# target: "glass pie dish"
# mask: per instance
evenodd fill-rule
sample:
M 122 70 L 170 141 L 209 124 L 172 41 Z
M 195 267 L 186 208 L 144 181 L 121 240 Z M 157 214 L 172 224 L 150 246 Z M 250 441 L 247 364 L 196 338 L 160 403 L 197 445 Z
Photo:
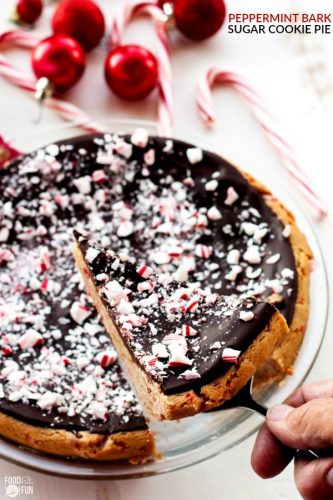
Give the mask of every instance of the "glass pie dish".
M 172 422 L 159 422 L 151 421 L 149 425 L 155 435 L 160 458 L 145 464 L 130 465 L 122 463 L 81 461 L 61 458 L 40 453 L 22 447 L 0 438 L 0 457 L 16 464 L 41 472 L 66 477 L 88 479 L 108 479 L 135 478 L 159 474 L 181 469 L 203 461 L 237 445 L 255 432 L 260 422 L 260 418 L 245 410 L 220 411 L 198 415 L 194 417 Z M 285 379 L 283 383 L 272 387 L 269 391 L 261 396 L 260 401 L 268 406 L 281 401 L 303 382 L 316 359 L 324 336 L 328 305 L 328 287 L 324 259 L 312 226 L 288 193 L 274 182 L 274 192 L 295 215 L 298 225 L 305 235 L 314 254 L 314 264 L 311 279 L 310 302 L 310 315 L 302 347 L 294 366 L 294 374 Z M 15 146 L 25 152 L 32 151 L 47 144 L 86 133 L 71 125 L 45 130 L 41 133 L 15 139 Z M 134 121 L 108 121 L 104 125 L 106 131 L 121 133 L 131 132 L 139 126 L 147 128 L 150 133 L 156 134 L 155 123 Z M 205 138 L 190 137 L 176 132 L 175 137 L 195 144 L 200 147 L 223 153 L 219 148 L 207 143 Z

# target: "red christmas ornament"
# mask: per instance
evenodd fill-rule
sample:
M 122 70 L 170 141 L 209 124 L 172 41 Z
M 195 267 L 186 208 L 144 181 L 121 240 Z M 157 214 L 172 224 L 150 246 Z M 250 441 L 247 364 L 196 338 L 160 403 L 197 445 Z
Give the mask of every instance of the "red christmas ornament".
M 56 9 L 52 21 L 52 26 L 54 34 L 62 34 L 70 36 L 78 41 L 85 50 L 88 51 L 97 46 L 104 34 L 105 30 L 105 23 L 103 14 L 98 6 L 92 0 L 63 0 Z
M 144 98 L 156 87 L 158 80 L 158 64 L 154 55 L 149 51 L 142 47 L 135 45 L 125 45 L 112 50 L 108 55 L 105 62 L 105 77 L 108 84 L 115 94 L 123 99 L 131 101 L 139 100 Z
M 226 9 L 224 0 L 174 0 L 174 13 L 175 23 L 178 29 L 188 38 L 195 41 L 203 40 L 212 36 L 220 29 L 224 21 L 226 14 Z
M 42 12 L 43 6 L 42 0 L 19 0 L 16 5 L 15 11 L 13 16 L 15 21 L 19 23 L 31 25 L 39 18 Z
M 46 78 L 56 91 L 63 92 L 67 90 L 75 84 L 83 74 L 85 67 L 85 52 L 77 41 L 67 36 L 59 35 L 54 35 L 41 41 L 34 49 L 32 53 L 32 68 L 37 78 Z

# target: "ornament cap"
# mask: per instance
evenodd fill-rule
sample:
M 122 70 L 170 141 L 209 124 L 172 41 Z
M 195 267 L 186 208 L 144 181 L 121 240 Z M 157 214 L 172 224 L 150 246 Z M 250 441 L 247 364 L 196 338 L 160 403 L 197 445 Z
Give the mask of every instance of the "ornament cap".
M 34 96 L 37 101 L 39 105 L 39 109 L 38 114 L 36 118 L 35 123 L 39 123 L 41 119 L 42 116 L 43 104 L 46 98 L 50 97 L 53 94 L 54 90 L 54 86 L 47 77 L 42 77 L 37 80 L 35 93 Z
M 38 79 L 36 84 L 35 99 L 40 102 L 43 102 L 46 98 L 51 96 L 54 90 L 54 86 L 53 85 L 48 78 L 44 77 L 42 77 Z

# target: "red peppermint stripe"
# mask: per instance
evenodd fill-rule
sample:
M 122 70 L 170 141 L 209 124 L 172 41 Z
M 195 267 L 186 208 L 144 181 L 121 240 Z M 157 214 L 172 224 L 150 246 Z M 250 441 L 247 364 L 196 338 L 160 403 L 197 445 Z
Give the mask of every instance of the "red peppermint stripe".
M 236 363 L 241 353 L 241 351 L 230 348 L 225 348 L 222 353 L 222 357 L 223 361 L 232 363 Z
M 11 347 L 7 346 L 6 346 L 2 348 L 2 353 L 5 355 L 9 355 L 13 352 L 12 351 Z
M 188 324 L 184 324 L 183 326 L 182 324 L 182 334 L 187 337 L 190 336 L 196 336 L 198 333 L 198 331 L 189 325 Z
M 186 310 L 184 311 L 193 313 L 198 309 L 199 305 L 199 301 L 197 299 L 193 298 L 188 302 L 186 306 Z
M 117 355 L 115 351 L 104 351 L 98 355 L 97 359 L 100 364 L 102 368 L 106 368 L 112 365 L 116 362 L 117 358 Z
M 20 345 L 21 349 L 28 349 L 37 345 L 41 345 L 44 341 L 43 337 L 39 333 L 34 330 L 29 330 L 19 338 L 18 343 Z
M 196 244 L 195 252 L 196 256 L 206 259 L 208 259 L 212 254 L 213 250 L 211 246 L 207 246 L 202 244 L 198 244 L 197 246 Z
M 102 183 L 106 181 L 107 181 L 107 177 L 103 169 L 98 169 L 100 170 L 95 170 L 92 174 L 92 178 L 93 182 L 98 183 Z
M 51 267 L 51 257 L 49 251 L 46 249 L 42 249 L 41 253 L 40 262 L 40 267 L 42 271 L 43 272 L 44 272 L 48 271 Z
M 137 273 L 141 276 L 146 279 L 147 278 L 153 273 L 153 270 L 148 266 L 144 264 L 137 268 Z

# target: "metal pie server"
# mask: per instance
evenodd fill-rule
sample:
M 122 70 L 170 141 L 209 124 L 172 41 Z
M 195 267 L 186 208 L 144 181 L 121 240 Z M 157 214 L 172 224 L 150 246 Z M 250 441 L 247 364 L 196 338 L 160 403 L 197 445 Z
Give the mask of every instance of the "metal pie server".
M 225 402 L 221 406 L 207 411 L 212 412 L 228 410 L 228 409 L 245 408 L 257 413 L 265 417 L 267 414 L 268 408 L 254 400 L 252 394 L 253 376 L 242 389 L 231 399 Z M 323 450 L 321 455 L 320 451 L 297 449 L 299 450 L 295 450 L 294 457 L 301 457 L 308 460 L 313 460 L 322 456 L 328 456 L 325 453 L 326 450 Z

